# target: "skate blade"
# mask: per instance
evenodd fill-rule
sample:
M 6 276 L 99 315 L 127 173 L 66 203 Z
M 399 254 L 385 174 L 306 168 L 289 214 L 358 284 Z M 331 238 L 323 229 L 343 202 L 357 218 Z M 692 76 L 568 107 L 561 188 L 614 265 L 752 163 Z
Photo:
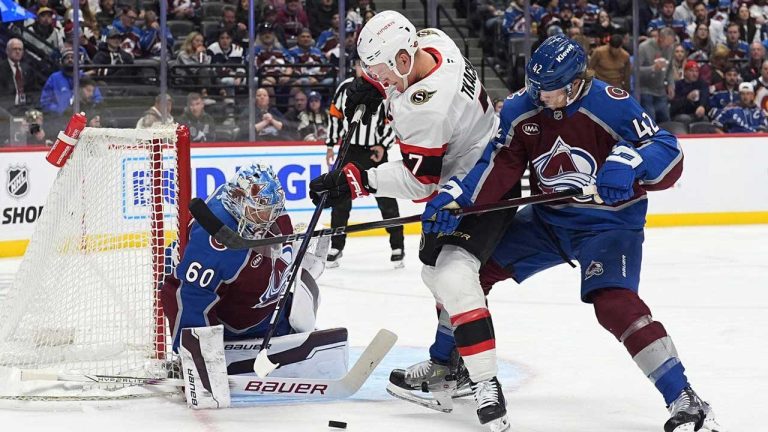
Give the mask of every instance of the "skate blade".
M 393 268 L 396 269 L 403 269 L 405 266 L 403 261 L 396 261 L 394 262 L 393 263 Z
M 464 387 L 466 388 L 461 388 L 456 390 L 452 396 L 453 399 L 461 398 L 473 395 L 473 393 L 470 387 Z
M 724 428 L 719 425 L 713 417 L 708 416 L 705 420 L 700 431 L 705 432 L 728 432 Z
M 445 413 L 451 413 L 453 408 L 453 403 L 451 397 L 440 397 L 433 393 L 427 393 L 435 397 L 426 397 L 410 391 L 401 388 L 393 384 L 389 383 L 386 389 L 389 394 L 397 398 L 431 409 Z
M 337 268 L 341 265 L 340 264 L 338 260 L 336 261 L 330 261 L 326 262 L 326 268 Z
M 500 418 L 491 421 L 485 424 L 489 428 L 491 432 L 502 432 L 510 430 L 510 425 L 506 414 Z

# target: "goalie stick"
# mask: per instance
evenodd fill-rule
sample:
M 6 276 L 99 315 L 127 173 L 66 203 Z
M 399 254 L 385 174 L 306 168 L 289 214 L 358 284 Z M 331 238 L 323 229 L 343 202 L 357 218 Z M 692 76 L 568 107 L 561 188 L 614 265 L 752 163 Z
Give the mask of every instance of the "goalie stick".
M 215 215 L 210 210 L 204 200 L 197 198 L 191 200 L 189 208 L 198 223 L 211 235 L 229 249 L 246 249 L 294 241 L 308 236 L 309 231 L 303 233 L 258 239 L 245 239 L 227 226 Z M 482 213 L 533 204 L 538 204 L 581 196 L 597 196 L 596 188 L 593 184 L 581 188 L 546 194 L 541 194 L 463 208 L 456 208 L 447 210 L 456 215 L 466 215 Z M 387 228 L 421 221 L 421 214 L 378 221 L 339 227 L 332 229 L 322 229 L 311 232 L 311 237 L 335 236 L 381 228 Z
M 345 376 L 334 380 L 291 378 L 262 378 L 251 376 L 229 375 L 230 393 L 234 396 L 251 396 L 302 397 L 320 399 L 345 398 L 353 395 L 359 390 L 395 343 L 398 337 L 389 330 L 381 329 Z M 134 377 L 120 376 L 63 374 L 34 370 L 21 370 L 21 381 L 35 380 L 79 382 L 84 384 L 111 385 L 117 384 L 151 386 L 172 386 L 181 387 L 187 383 L 184 379 Z

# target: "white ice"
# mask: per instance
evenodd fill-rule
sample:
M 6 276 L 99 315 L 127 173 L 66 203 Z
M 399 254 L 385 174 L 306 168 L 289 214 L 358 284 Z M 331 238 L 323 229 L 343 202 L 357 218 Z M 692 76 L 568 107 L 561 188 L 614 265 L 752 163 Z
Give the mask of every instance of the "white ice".
M 390 270 L 386 238 L 350 238 L 340 268 L 327 270 L 320 281 L 323 294 L 319 320 L 320 327 L 347 326 L 352 346 L 365 346 L 379 328 L 390 328 L 400 336 L 394 352 L 354 400 L 319 403 L 270 404 L 215 411 L 188 410 L 180 401 L 163 399 L 81 404 L 32 403 L 0 408 L 0 431 L 108 431 L 112 432 L 161 431 L 329 431 L 328 419 L 348 422 L 348 431 L 484 431 L 476 421 L 472 399 L 459 402 L 453 414 L 443 414 L 388 397 L 382 386 L 390 366 L 420 360 L 433 336 L 435 324 L 433 299 L 419 278 L 418 237 L 407 237 L 406 269 Z M 762 410 L 768 408 L 768 226 L 742 226 L 663 229 L 648 229 L 640 293 L 675 341 L 693 388 L 714 407 L 721 424 L 730 431 L 759 432 L 768 430 Z M 661 431 L 667 415 L 661 396 L 630 359 L 623 347 L 596 322 L 592 308 L 579 302 L 579 272 L 564 265 L 538 275 L 520 286 L 508 281 L 495 287 L 490 297 L 499 355 L 504 361 L 504 381 L 512 432 Z M 0 271 L 13 271 L 18 261 L 0 259 Z

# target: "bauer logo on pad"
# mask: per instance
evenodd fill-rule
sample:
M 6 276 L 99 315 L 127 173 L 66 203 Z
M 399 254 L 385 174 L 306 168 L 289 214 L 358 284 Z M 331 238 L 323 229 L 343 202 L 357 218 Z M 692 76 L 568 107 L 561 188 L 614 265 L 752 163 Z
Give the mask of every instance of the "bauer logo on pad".
M 26 166 L 11 166 L 7 172 L 7 187 L 6 189 L 10 196 L 14 198 L 20 198 L 27 194 L 29 190 L 28 173 Z

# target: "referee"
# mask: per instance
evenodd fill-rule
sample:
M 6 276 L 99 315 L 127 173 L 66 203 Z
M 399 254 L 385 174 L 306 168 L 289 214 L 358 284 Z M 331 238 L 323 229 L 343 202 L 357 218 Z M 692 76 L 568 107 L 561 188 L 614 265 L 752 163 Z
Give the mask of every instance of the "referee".
M 394 142 L 394 134 L 385 120 L 384 103 L 373 116 L 369 125 L 359 124 L 350 142 L 346 157 L 338 166 L 343 166 L 347 163 L 353 161 L 361 165 L 363 169 L 368 169 L 387 162 L 387 151 Z M 347 97 L 346 90 L 355 77 L 353 76 L 342 82 L 336 90 L 329 111 L 328 136 L 326 140 L 327 150 L 326 160 L 329 166 L 333 164 L 334 154 L 334 145 L 338 144 L 349 126 L 349 122 L 344 117 L 345 106 Z M 402 225 L 386 229 L 390 237 L 390 244 L 392 251 L 391 260 L 396 268 L 403 267 L 404 249 L 404 239 Z M 346 235 L 332 237 L 330 250 L 327 257 L 327 268 L 338 267 L 346 241 Z M 333 207 L 331 215 L 331 227 L 335 228 L 347 225 L 352 205 L 351 199 L 343 204 Z M 387 219 L 399 217 L 399 212 L 397 200 L 392 198 L 375 197 L 383 218 Z M 355 65 L 356 76 L 360 76 L 362 72 L 357 59 Z

